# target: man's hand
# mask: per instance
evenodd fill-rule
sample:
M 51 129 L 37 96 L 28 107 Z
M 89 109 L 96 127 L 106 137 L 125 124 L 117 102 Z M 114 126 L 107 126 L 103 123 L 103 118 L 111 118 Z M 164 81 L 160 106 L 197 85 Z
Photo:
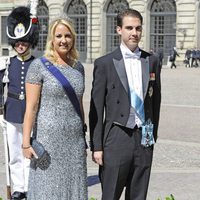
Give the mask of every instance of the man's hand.
M 6 125 L 6 123 L 4 119 L 3 115 L 0 115 L 0 125 L 3 129 Z
M 92 160 L 99 165 L 103 166 L 103 151 L 96 151 L 92 153 Z

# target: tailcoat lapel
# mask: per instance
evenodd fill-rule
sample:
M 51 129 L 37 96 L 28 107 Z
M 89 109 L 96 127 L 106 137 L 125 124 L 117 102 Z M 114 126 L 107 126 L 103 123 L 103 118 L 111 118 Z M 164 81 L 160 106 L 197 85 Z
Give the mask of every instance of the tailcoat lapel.
M 123 61 L 123 56 L 122 56 L 120 48 L 118 48 L 115 52 L 115 57 L 113 59 L 114 66 L 118 75 L 119 78 L 123 86 L 127 93 L 128 95 L 129 93 L 129 89 L 127 76 L 125 68 L 124 59 Z M 144 53 L 142 51 L 141 56 L 141 60 L 142 74 L 143 92 L 143 97 L 145 98 L 147 92 L 149 80 L 149 57 L 142 54 Z
M 142 72 L 142 76 L 143 92 L 143 97 L 145 98 L 147 92 L 149 81 L 149 57 L 147 56 L 148 57 L 143 57 L 142 53 L 141 55 L 141 62 Z
M 124 61 L 121 53 L 120 49 L 119 47 L 116 51 L 117 54 L 115 55 L 118 57 L 114 58 L 113 59 L 114 66 L 117 72 L 119 78 L 123 86 L 127 93 L 128 94 L 129 92 L 128 81 L 126 73 Z

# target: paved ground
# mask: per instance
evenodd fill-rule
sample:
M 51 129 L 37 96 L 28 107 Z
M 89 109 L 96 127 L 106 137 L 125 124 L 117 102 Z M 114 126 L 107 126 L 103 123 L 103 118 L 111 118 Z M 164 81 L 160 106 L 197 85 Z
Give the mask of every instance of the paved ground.
M 159 132 L 159 137 L 155 148 L 152 172 L 147 200 L 156 200 L 159 198 L 163 200 L 172 193 L 176 200 L 200 200 L 200 158 L 199 154 L 200 150 L 200 126 L 199 128 L 200 120 L 200 68 L 185 68 L 180 66 L 176 69 L 170 69 L 163 66 L 162 73 L 162 97 L 161 114 Z M 96 165 L 91 162 L 91 156 L 89 151 L 88 153 L 88 163 L 89 197 L 93 197 L 100 200 L 101 195 L 100 186 L 97 175 L 98 173 L 98 169 Z M 4 162 L 3 139 L 2 133 L 0 136 L 0 194 L 5 200 L 5 169 Z M 90 95 L 92 72 L 92 65 L 85 64 L 86 74 L 86 89 L 84 99 L 85 112 L 87 118 Z

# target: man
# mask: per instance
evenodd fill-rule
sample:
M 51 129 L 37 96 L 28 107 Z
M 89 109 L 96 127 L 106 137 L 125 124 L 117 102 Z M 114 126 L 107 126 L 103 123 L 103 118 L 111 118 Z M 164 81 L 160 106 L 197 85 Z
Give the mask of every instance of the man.
M 31 13 L 29 8 L 22 6 L 14 9 L 8 17 L 7 33 L 8 37 L 8 41 L 15 51 L 17 55 L 11 58 L 10 59 L 10 63 L 5 68 L 0 71 L 1 83 L 3 87 L 1 90 L 1 95 L 0 97 L 3 101 L 4 97 L 4 86 L 8 85 L 7 86 L 6 93 L 7 98 L 5 104 L 1 101 L 4 117 L 6 121 L 5 131 L 6 131 L 8 147 L 9 151 L 9 160 L 10 174 L 13 185 L 13 192 L 11 196 L 11 200 L 18 200 L 26 198 L 26 195 L 28 186 L 29 164 L 30 164 L 29 160 L 24 158 L 21 147 L 22 143 L 22 135 L 23 121 L 25 109 L 26 100 L 25 89 L 25 79 L 28 68 L 30 64 L 34 58 L 31 54 L 31 48 L 34 48 L 36 46 L 38 39 L 38 23 L 37 18 L 32 17 Z
M 191 67 L 198 67 L 198 64 L 197 59 L 198 61 L 197 57 L 198 55 L 197 54 L 197 50 L 195 49 L 194 48 L 191 52 Z
M 121 38 L 121 45 L 116 50 L 109 54 L 95 60 L 94 67 L 94 77 L 91 95 L 90 111 L 89 115 L 90 121 L 90 126 L 91 148 L 93 156 L 93 161 L 100 166 L 100 179 L 102 186 L 102 200 L 119 200 L 124 187 L 126 186 L 125 200 L 146 200 L 148 186 L 152 161 L 153 147 L 154 140 L 152 136 L 157 140 L 157 130 L 158 126 L 161 96 L 160 91 L 160 69 L 158 57 L 150 54 L 140 49 L 138 45 L 142 35 L 142 25 L 143 19 L 141 15 L 138 11 L 131 9 L 123 10 L 117 17 L 117 32 Z M 145 127 L 148 130 L 149 134 L 145 131 Z M 152 134 L 152 123 L 154 127 Z M 142 135 L 142 125 L 144 131 Z
M 185 67 L 189 66 L 187 67 L 191 67 L 190 64 L 190 60 L 191 56 L 190 58 L 191 52 L 190 48 L 189 50 L 188 48 L 185 53 L 185 61 L 184 59 Z
M 176 63 L 175 65 L 176 57 L 176 56 L 180 56 L 179 55 L 177 52 L 176 47 L 172 47 L 174 48 L 170 51 L 170 55 L 171 69 L 174 68 L 172 67 L 176 68 Z

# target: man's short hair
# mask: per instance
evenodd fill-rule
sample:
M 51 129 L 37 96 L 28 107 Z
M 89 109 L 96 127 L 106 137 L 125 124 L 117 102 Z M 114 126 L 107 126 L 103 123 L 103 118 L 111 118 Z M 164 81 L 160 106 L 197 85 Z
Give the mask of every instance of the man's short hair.
M 141 14 L 136 10 L 128 8 L 129 9 L 126 9 L 121 12 L 117 15 L 117 26 L 122 27 L 123 19 L 125 16 L 130 16 L 135 17 L 140 19 L 142 25 L 143 21 L 143 18 Z

